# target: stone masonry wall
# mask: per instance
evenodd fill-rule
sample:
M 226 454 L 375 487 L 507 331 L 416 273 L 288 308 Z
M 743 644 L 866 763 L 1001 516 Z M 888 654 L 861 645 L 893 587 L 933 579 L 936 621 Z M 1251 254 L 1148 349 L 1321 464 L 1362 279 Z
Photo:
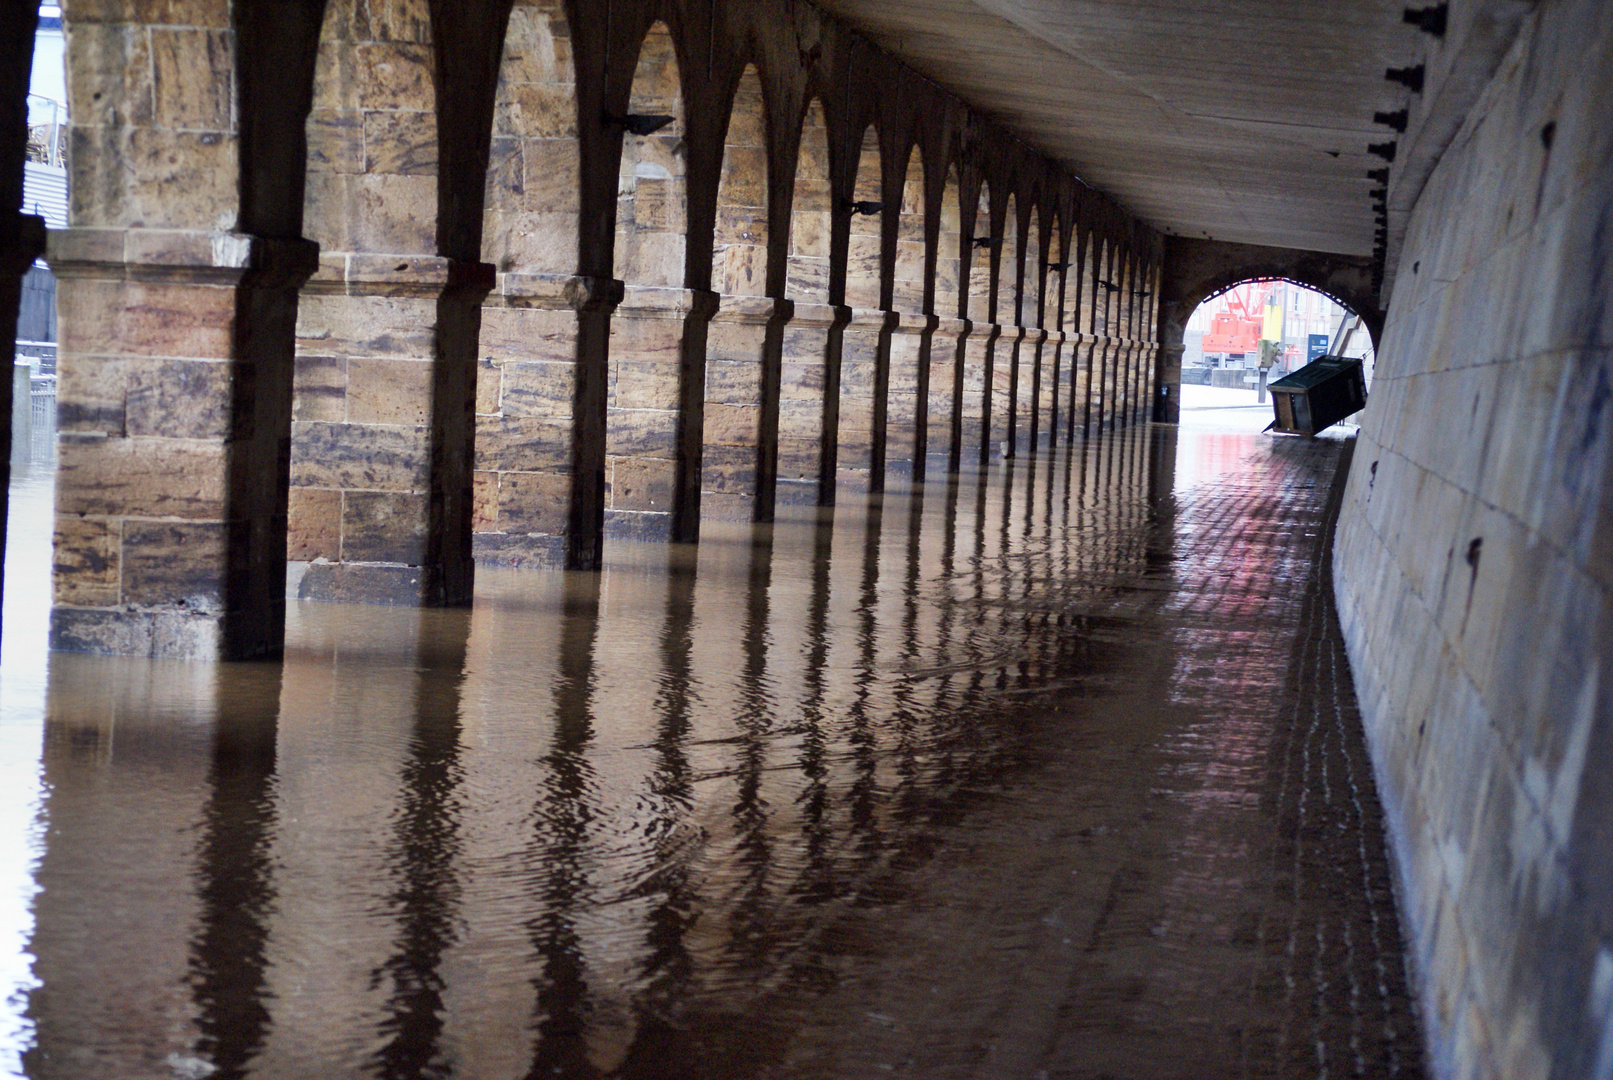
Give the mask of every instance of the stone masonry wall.
M 1436 1075 L 1449 1078 L 1606 1078 L 1613 1075 L 1613 504 L 1613 58 L 1613 8 L 1601 0 L 1558 0 L 1536 5 L 1422 189 L 1411 212 L 1336 543 L 1339 604 L 1397 858 L 1411 950 Z M 1473 6 L 1452 4 L 1453 26 Z M 1430 71 L 1453 65 L 1431 54 Z
M 769 521 L 777 501 L 829 503 L 897 475 L 978 463 L 1005 438 L 1041 441 L 1056 401 L 1080 397 L 1044 326 L 1121 327 L 1057 309 L 1042 252 L 1092 247 L 1155 259 L 1162 239 L 1063 170 L 804 0 L 612 0 L 608 9 L 553 0 L 70 0 L 64 7 L 72 113 L 73 226 L 49 241 L 60 279 L 62 443 L 53 641 L 61 649 L 183 656 L 254 656 L 280 648 L 288 558 L 300 565 L 300 597 L 437 605 L 469 602 L 473 562 L 597 568 L 605 535 L 695 541 L 702 517 Z M 1069 336 L 1099 366 L 1120 363 L 1121 349 L 1086 330 Z M 1109 396 L 1086 404 L 1080 428 L 1129 422 Z

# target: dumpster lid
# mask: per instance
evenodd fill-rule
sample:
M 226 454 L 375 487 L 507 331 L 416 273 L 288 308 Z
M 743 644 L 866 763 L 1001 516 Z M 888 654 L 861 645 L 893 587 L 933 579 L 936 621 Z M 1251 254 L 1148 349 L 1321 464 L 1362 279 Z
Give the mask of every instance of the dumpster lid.
M 1359 358 L 1353 358 L 1333 356 L 1323 356 L 1269 385 L 1268 390 L 1307 390 L 1332 377 L 1339 372 L 1354 366 L 1359 367 L 1364 362 Z

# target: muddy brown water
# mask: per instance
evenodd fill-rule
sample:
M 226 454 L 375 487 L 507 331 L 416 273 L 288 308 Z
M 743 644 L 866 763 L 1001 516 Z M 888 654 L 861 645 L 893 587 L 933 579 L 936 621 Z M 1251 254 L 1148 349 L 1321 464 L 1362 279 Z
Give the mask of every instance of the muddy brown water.
M 1378 813 L 1326 580 L 1326 511 L 1342 445 L 1183 427 L 1140 429 L 870 500 L 850 495 L 832 514 L 795 510 L 770 529 L 711 526 L 699 549 L 613 543 L 601 575 L 479 570 L 476 606 L 466 612 L 293 604 L 284 664 L 203 665 L 44 654 L 42 644 L 48 539 L 13 529 L 0 703 L 0 812 L 12 837 L 0 894 L 0 1034 L 14 1072 L 33 1077 L 1142 1077 L 1414 1076 L 1421 1072 Z M 13 515 L 48 515 L 48 480 L 20 475 Z

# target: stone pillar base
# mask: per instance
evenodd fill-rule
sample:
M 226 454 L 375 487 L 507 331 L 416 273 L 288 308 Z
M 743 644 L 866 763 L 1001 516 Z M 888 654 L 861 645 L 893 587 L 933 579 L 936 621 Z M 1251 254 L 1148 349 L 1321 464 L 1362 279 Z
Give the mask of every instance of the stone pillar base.
M 196 613 L 173 610 L 79 608 L 56 605 L 50 612 L 49 645 L 51 650 L 106 655 L 142 656 L 161 659 L 212 660 L 224 658 L 225 618 L 223 613 Z
M 296 595 L 299 600 L 360 603 L 406 606 L 426 606 L 435 602 L 435 594 L 427 567 L 384 563 L 318 562 L 293 564 L 288 575 L 296 580 Z

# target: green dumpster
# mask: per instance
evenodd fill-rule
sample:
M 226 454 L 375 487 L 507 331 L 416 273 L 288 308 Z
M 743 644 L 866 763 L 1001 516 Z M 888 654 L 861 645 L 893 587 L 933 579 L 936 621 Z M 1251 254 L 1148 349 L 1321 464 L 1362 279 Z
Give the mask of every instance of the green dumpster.
M 1366 403 L 1363 363 L 1359 358 L 1323 356 L 1270 385 L 1275 416 L 1272 429 L 1286 433 L 1311 436 L 1360 410 Z

